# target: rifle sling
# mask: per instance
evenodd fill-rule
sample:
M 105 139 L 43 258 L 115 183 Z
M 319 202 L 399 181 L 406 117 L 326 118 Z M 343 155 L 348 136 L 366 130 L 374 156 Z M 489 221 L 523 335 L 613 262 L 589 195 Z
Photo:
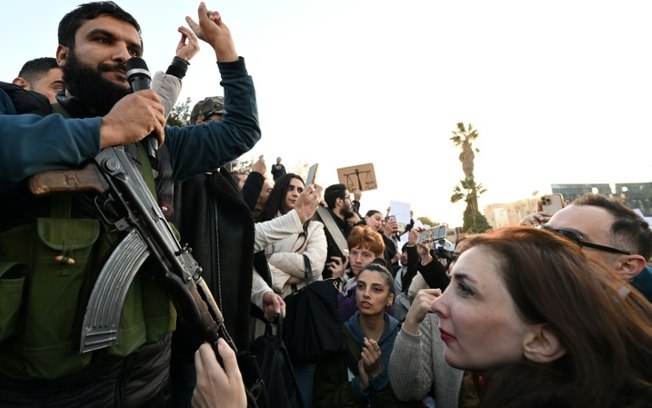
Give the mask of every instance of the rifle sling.
M 317 209 L 318 214 L 323 222 L 325 227 L 329 232 L 333 238 L 340 252 L 344 256 L 348 256 L 348 245 L 346 240 L 343 234 L 340 229 L 336 224 L 332 217 L 330 212 L 326 207 L 319 206 Z

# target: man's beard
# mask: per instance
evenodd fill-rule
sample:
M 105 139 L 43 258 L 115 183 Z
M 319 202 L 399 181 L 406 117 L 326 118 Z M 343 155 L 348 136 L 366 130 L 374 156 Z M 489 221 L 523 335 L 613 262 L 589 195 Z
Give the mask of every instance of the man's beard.
M 352 211 L 352 209 L 350 205 L 345 205 L 341 210 L 341 214 L 343 215 L 344 219 L 347 219 L 352 217 L 356 214 Z
M 125 71 L 125 66 L 121 64 L 110 65 L 108 64 L 100 64 L 97 70 L 81 62 L 76 56 L 72 48 L 69 53 L 66 63 L 62 68 L 65 85 L 70 94 L 101 115 L 107 114 L 116 103 L 122 98 L 132 92 L 130 88 L 118 85 L 104 78 L 101 73 L 119 70 Z

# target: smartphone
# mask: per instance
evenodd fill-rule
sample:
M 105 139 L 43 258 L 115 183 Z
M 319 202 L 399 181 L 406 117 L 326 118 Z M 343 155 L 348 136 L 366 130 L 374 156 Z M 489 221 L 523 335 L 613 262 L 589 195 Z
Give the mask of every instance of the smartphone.
M 400 230 L 399 232 L 400 227 L 398 223 L 397 219 L 395 215 L 388 215 L 385 222 L 385 227 L 387 228 L 391 228 L 391 230 L 389 231 L 391 235 L 399 236 L 400 234 Z M 389 227 L 389 223 L 390 224 L 394 223 L 394 227 Z
M 315 163 L 309 168 L 308 173 L 305 184 L 306 186 L 315 183 L 315 180 L 317 172 L 318 167 L 318 163 Z
M 564 207 L 563 195 L 559 193 L 554 193 L 556 194 L 545 195 L 541 197 L 542 208 L 542 212 L 547 214 L 552 215 Z
M 445 239 L 447 231 L 447 226 L 444 224 L 431 227 L 423 231 L 417 233 L 417 243 L 420 244 L 430 242 L 436 242 L 442 239 Z

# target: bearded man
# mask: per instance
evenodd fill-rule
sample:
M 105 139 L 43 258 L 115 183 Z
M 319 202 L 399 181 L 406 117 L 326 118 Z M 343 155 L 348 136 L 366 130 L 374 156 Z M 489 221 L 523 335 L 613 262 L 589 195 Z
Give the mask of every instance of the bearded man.
M 143 55 L 139 23 L 114 2 L 84 3 L 63 17 L 59 25 L 56 59 L 63 71 L 66 90 L 56 98 L 55 113 L 42 118 L 35 115 L 0 115 L 0 196 L 4 212 L 0 212 L 0 361 L 0 406 L 165 406 L 170 356 L 170 334 L 174 330 L 176 315 L 168 296 L 153 278 L 154 263 L 147 262 L 140 268 L 127 292 L 122 310 L 117 344 L 91 352 L 79 353 L 80 325 L 76 318 L 83 314 L 88 293 L 112 250 L 122 238 L 122 234 L 112 230 L 97 209 L 93 193 L 69 193 L 37 198 L 28 191 L 24 180 L 38 172 L 56 169 L 77 168 L 90 161 L 105 147 L 121 146 L 146 180 L 154 180 L 155 174 L 142 142 L 150 134 L 168 146 L 174 178 L 181 179 L 219 167 L 251 149 L 260 137 L 253 81 L 247 73 L 243 58 L 238 56 L 229 30 L 217 12 L 208 10 L 202 1 L 198 9 L 198 23 L 186 16 L 191 30 L 214 50 L 225 96 L 225 112 L 222 121 L 187 127 L 164 127 L 164 109 L 153 90 L 131 92 L 126 73 L 126 60 Z

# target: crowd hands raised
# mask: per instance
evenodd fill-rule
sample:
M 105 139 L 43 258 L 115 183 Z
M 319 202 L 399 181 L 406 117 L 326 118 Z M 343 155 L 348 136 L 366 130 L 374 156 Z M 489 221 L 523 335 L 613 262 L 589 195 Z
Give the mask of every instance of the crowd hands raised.
M 270 322 L 285 316 L 284 297 L 304 287 L 304 257 L 308 259 L 314 279 L 341 279 L 338 309 L 344 339 L 341 351 L 310 364 L 294 364 L 303 406 L 422 406 L 459 407 L 561 406 L 560 407 L 645 407 L 652 401 L 652 299 L 651 269 L 646 264 L 652 255 L 652 235 L 646 222 L 618 201 L 590 193 L 552 215 L 539 210 L 522 221 L 522 226 L 508 227 L 457 240 L 454 253 L 443 258 L 430 244 L 416 240 L 422 228 L 410 224 L 404 232 L 387 209 L 386 214 L 374 209 L 360 216 L 361 192 L 336 183 L 324 189 L 318 184 L 305 185 L 302 176 L 286 171 L 280 157 L 268 168 L 263 155 L 244 173 L 226 173 L 222 170 L 243 152 L 227 142 L 227 152 L 218 152 L 209 140 L 190 147 L 181 141 L 183 136 L 164 126 L 178 95 L 189 61 L 199 51 L 199 38 L 214 50 L 220 71 L 235 70 L 250 89 L 247 101 L 226 105 L 224 97 L 209 97 L 197 104 L 191 116 L 192 125 L 208 127 L 211 138 L 227 140 L 237 134 L 250 149 L 260 135 L 255 111 L 243 112 L 242 105 L 256 106 L 252 85 L 219 12 L 209 11 L 203 2 L 199 4 L 197 21 L 187 16 L 173 62 L 165 74 L 157 72 L 151 90 L 124 92 L 109 103 L 74 94 L 75 72 L 68 70 L 76 61 L 71 56 L 79 44 L 62 37 L 55 59 L 40 59 L 26 65 L 12 83 L 28 91 L 46 95 L 46 102 L 38 95 L 32 112 L 47 111 L 47 103 L 60 103 L 65 108 L 78 97 L 93 109 L 76 125 L 50 121 L 43 124 L 70 143 L 83 136 L 90 145 L 79 149 L 84 157 L 47 157 L 40 154 L 7 158 L 21 146 L 42 142 L 45 132 L 35 117 L 0 115 L 2 135 L 0 192 L 4 194 L 37 171 L 77 166 L 106 146 L 124 146 L 154 134 L 160 145 L 168 144 L 179 166 L 156 181 L 165 216 L 178 225 L 182 237 L 199 247 L 203 235 L 191 239 L 205 205 L 177 205 L 185 198 L 192 203 L 197 196 L 205 203 L 206 213 L 222 205 L 212 199 L 230 194 L 246 210 L 251 226 L 245 223 L 229 231 L 207 224 L 222 240 L 204 250 L 210 255 L 224 255 L 223 241 L 251 233 L 249 243 L 242 247 L 243 265 L 252 281 L 243 286 L 247 305 L 259 308 Z M 194 341 L 189 348 L 167 337 L 158 338 L 159 349 L 169 362 L 170 344 L 173 358 L 191 351 L 193 359 L 185 368 L 195 373 L 186 386 L 172 390 L 171 406 L 244 407 L 251 403 L 232 344 L 220 338 L 215 345 Z M 93 62 L 83 54 L 75 56 L 88 65 L 110 62 L 117 73 L 100 77 L 128 89 L 121 67 L 129 57 L 141 54 L 139 28 L 131 17 L 112 7 L 83 20 L 69 36 L 85 41 L 85 31 L 98 25 L 112 39 L 113 56 Z M 168 380 L 168 367 L 146 361 L 134 376 L 155 374 L 158 380 L 145 396 L 113 396 L 109 386 L 97 386 L 87 401 L 75 396 L 71 388 L 59 403 L 88 404 L 100 397 L 108 406 L 117 402 L 140 405 L 159 401 Z M 1 370 L 0 406 L 23 401 L 27 388 L 20 384 L 44 379 L 38 375 L 16 377 L 16 372 Z M 226 287 L 220 295 L 227 323 L 237 320 L 228 299 L 242 302 L 241 293 Z M 236 342 L 244 349 L 262 332 L 254 323 L 250 331 L 236 328 Z M 71 374 L 79 379 L 103 367 L 91 366 L 48 378 L 56 390 L 63 384 L 57 380 Z M 204 279 L 223 283 L 224 272 L 207 267 Z M 34 131 L 18 142 L 17 129 L 34 126 Z M 20 333 L 3 334 L 1 342 L 21 341 Z M 229 116 L 248 117 L 248 128 L 231 121 Z M 16 221 L 2 219 L 2 234 L 11 230 Z M 17 342 L 8 345 L 20 359 L 23 351 Z M 27 400 L 27 406 L 42 402 L 40 393 Z M 2 247 L 2 267 L 12 260 Z M 195 152 L 205 150 L 197 165 Z M 182 367 L 177 375 L 192 377 Z M 401 248 L 399 236 L 408 236 Z M 35 218 L 28 213 L 21 220 Z

